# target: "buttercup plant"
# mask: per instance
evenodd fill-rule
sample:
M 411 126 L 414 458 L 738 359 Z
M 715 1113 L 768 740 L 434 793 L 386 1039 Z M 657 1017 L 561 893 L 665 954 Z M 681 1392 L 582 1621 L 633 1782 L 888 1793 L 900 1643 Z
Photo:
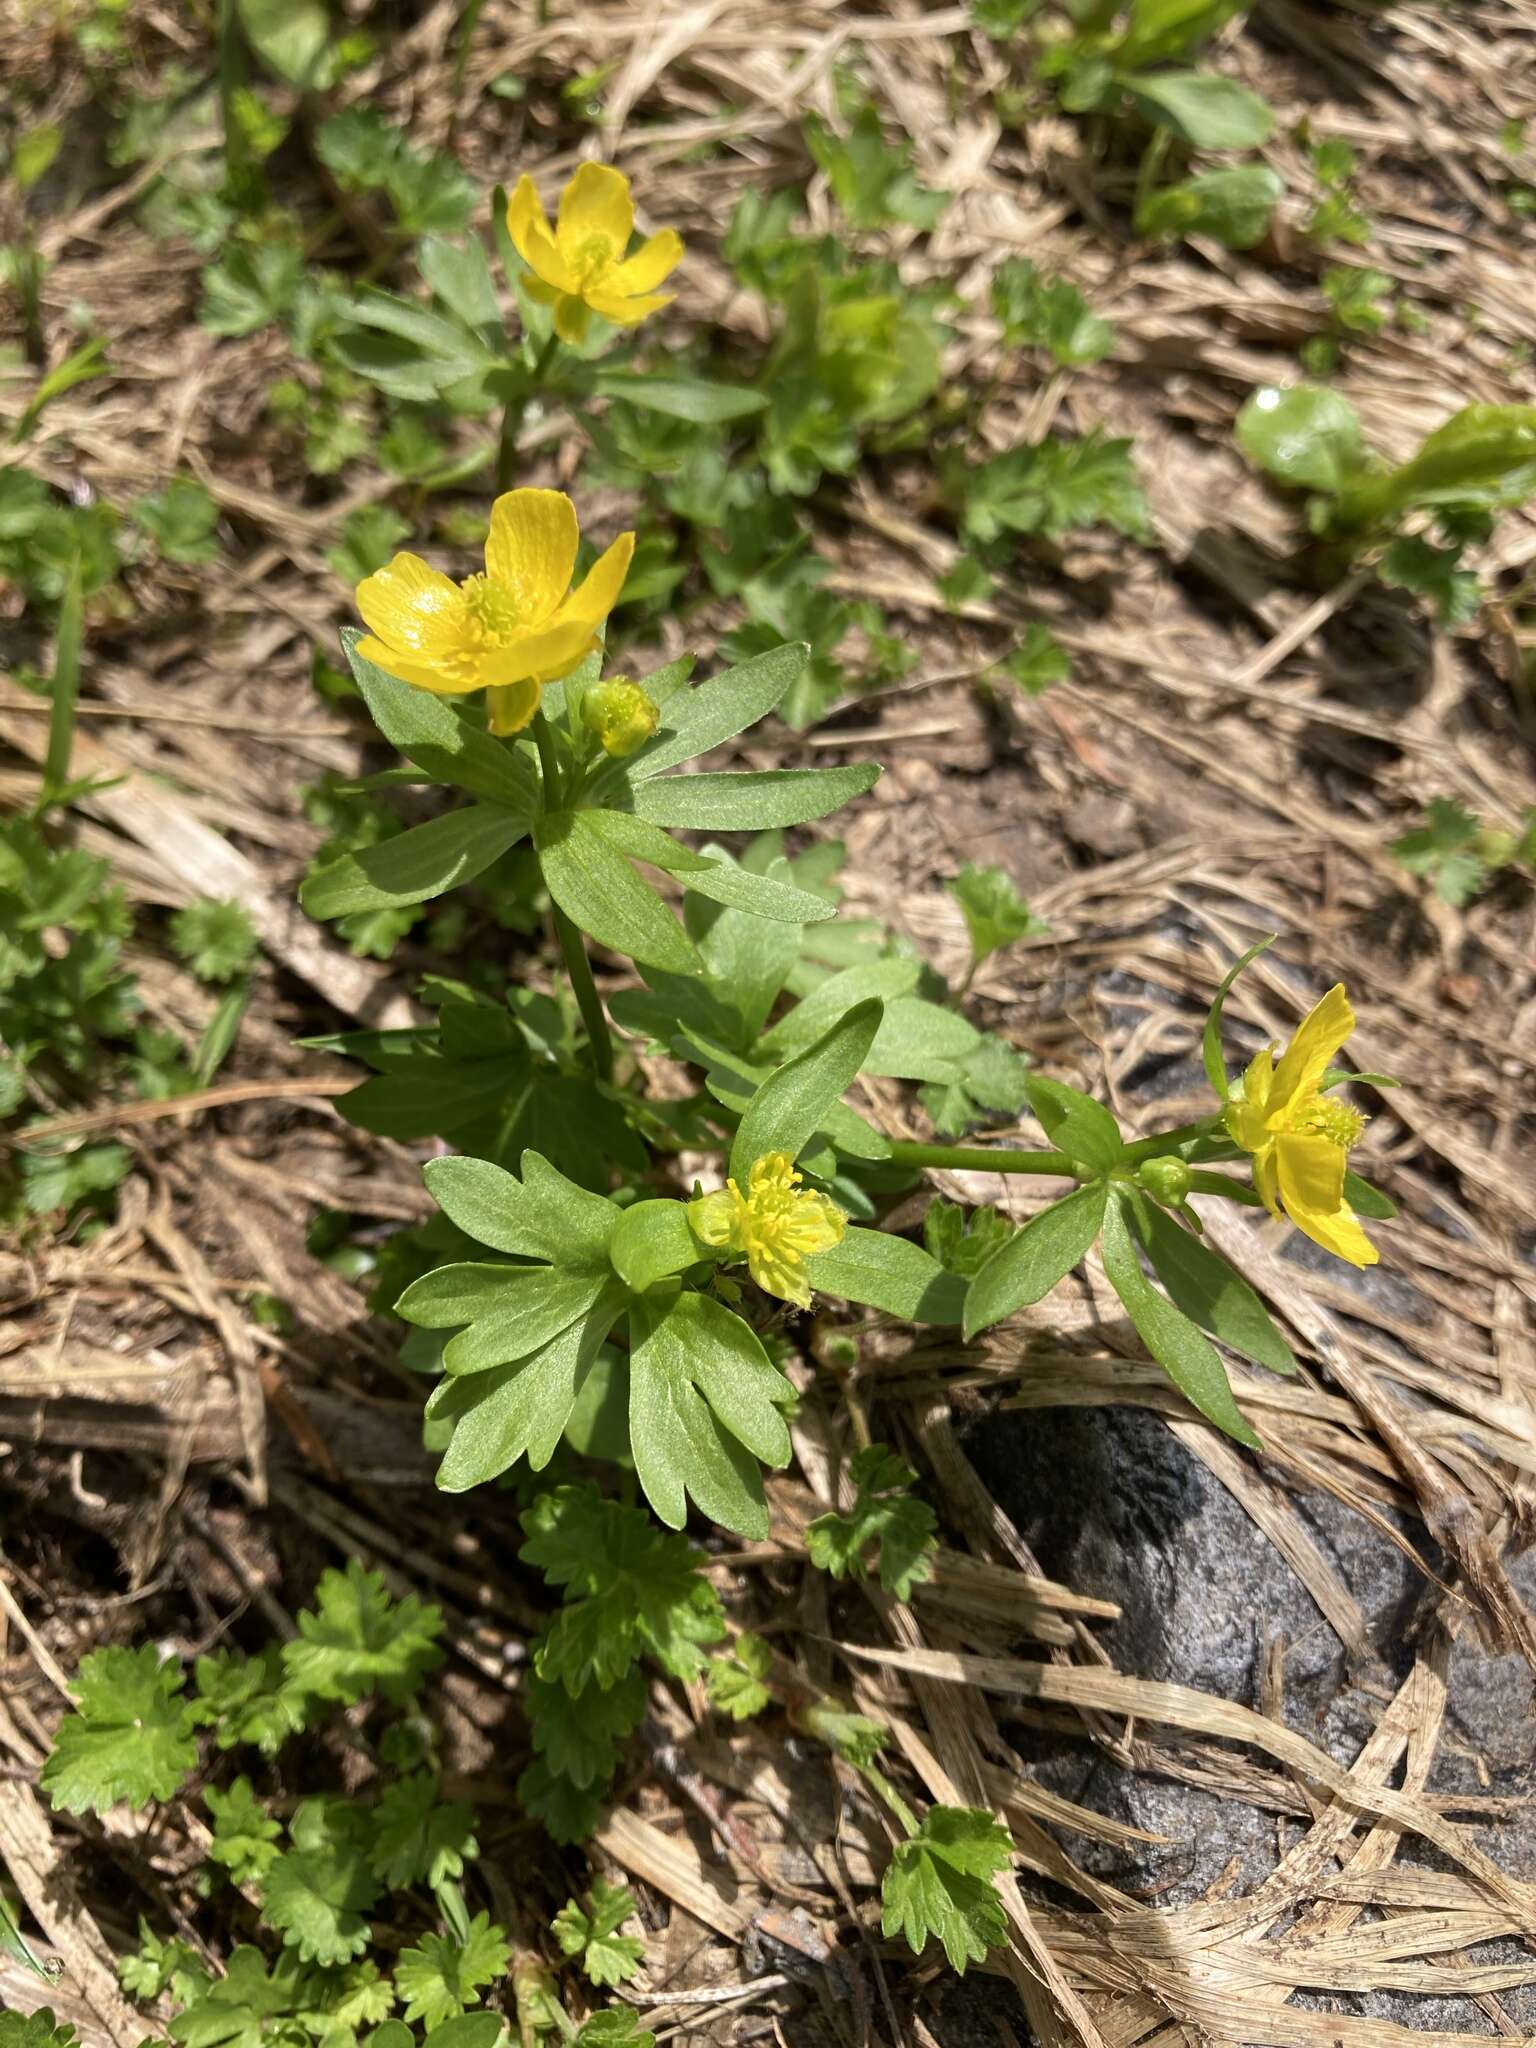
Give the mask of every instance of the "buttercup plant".
M 458 586 L 406 554 L 358 590 L 374 639 L 346 636 L 354 677 L 381 728 L 430 780 L 458 787 L 472 802 L 319 871 L 303 894 L 319 916 L 419 902 L 475 876 L 517 840 L 531 839 L 580 1016 L 591 1073 L 640 1145 L 644 1169 L 582 1187 L 545 1154 L 434 1160 L 427 1181 L 451 1222 L 500 1260 L 436 1265 L 407 1287 L 398 1309 L 424 1332 L 451 1331 L 432 1362 L 444 1374 L 427 1407 L 428 1436 L 443 1453 L 439 1484 L 457 1491 L 603 1440 L 632 1468 L 655 1513 L 681 1529 L 690 1499 L 718 1522 L 757 1539 L 769 1530 L 760 1469 L 788 1463 L 790 1384 L 761 1341 L 770 1303 L 809 1308 L 816 1292 L 974 1336 L 1041 1298 L 1099 1242 L 1106 1273 L 1149 1351 L 1203 1414 L 1241 1441 L 1256 1444 L 1210 1336 L 1277 1372 L 1295 1370 L 1290 1350 L 1254 1291 L 1203 1243 L 1191 1195 L 1257 1200 L 1357 1266 L 1376 1257 L 1355 1216 L 1385 1206 L 1345 1163 L 1364 1118 L 1328 1093 L 1344 1076 L 1328 1066 L 1354 1025 L 1342 987 L 1323 998 L 1280 1061 L 1261 1051 L 1233 1090 L 1218 1042 L 1225 983 L 1207 1023 L 1205 1061 L 1219 1105 L 1200 1122 L 1130 1143 L 1100 1103 L 1061 1082 L 1030 1076 L 1026 1094 L 1052 1146 L 1040 1151 L 890 1141 L 843 1100 L 899 1015 L 904 962 L 836 973 L 800 1005 L 808 1027 L 789 1039 L 765 1024 L 783 968 L 757 1018 L 755 1060 L 729 1054 L 705 1015 L 671 1050 L 704 1069 L 707 1083 L 680 1126 L 645 1102 L 639 1069 L 617 1050 L 585 941 L 632 960 L 687 1020 L 711 977 L 693 927 L 681 923 L 636 864 L 664 873 L 714 915 L 736 914 L 738 948 L 768 944 L 786 963 L 834 907 L 792 879 L 786 862 L 759 873 L 715 844 L 694 852 L 666 828 L 736 832 L 806 823 L 871 786 L 876 767 L 666 775 L 768 715 L 800 672 L 808 650 L 788 646 L 694 686 L 683 660 L 639 683 L 601 679 L 601 653 L 588 651 L 629 556 L 619 541 L 570 597 L 578 515 L 561 493 L 514 491 L 494 507 L 485 576 Z M 861 1182 L 874 1169 L 966 1168 L 1055 1176 L 1076 1184 L 963 1275 L 879 1224 L 878 1203 Z M 684 1200 L 650 1191 L 681 1144 L 728 1152 L 724 1184 Z M 1213 1167 L 1251 1158 L 1252 1189 Z M 482 621 L 498 605 L 495 646 Z M 753 1295 L 731 1275 L 744 1262 Z M 851 1223 L 854 1203 L 877 1227 Z

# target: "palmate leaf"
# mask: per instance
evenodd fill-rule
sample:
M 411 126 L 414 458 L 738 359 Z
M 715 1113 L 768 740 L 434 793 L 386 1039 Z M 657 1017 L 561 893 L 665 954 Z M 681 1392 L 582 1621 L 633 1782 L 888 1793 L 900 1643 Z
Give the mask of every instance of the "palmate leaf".
M 173 2018 L 167 2027 L 172 2039 L 189 2048 L 262 2048 L 267 2022 L 299 2010 L 310 1974 L 290 1952 L 279 1956 L 270 1965 L 258 1949 L 241 1944 L 230 1953 L 226 1975 L 208 1985 L 195 2004 Z
M 902 1933 L 914 1953 L 922 1953 L 931 1937 L 941 1941 L 951 1968 L 963 1975 L 969 1962 L 982 1962 L 989 1950 L 1007 1938 L 1007 1919 L 993 1879 L 1009 1862 L 1013 1848 L 1007 1831 L 982 1809 L 936 1807 L 930 1810 L 916 1833 L 898 1845 L 882 1882 L 882 1931 L 887 1938 Z
M 755 1716 L 772 1703 L 773 1695 L 765 1682 L 773 1664 L 773 1650 L 763 1638 L 744 1630 L 734 1641 L 728 1653 L 710 1660 L 707 1671 L 707 1683 L 711 1704 L 737 1721 Z
M 641 1938 L 619 1934 L 618 1929 L 637 1912 L 635 1897 L 628 1887 L 595 1880 L 585 1910 L 574 1897 L 555 1915 L 550 1927 L 566 1957 L 580 1957 L 582 1969 L 592 1985 L 614 1986 L 634 1977 L 643 1959 L 645 1944 Z
M 452 1433 L 436 1477 L 440 1489 L 458 1493 L 498 1476 L 524 1457 L 535 1472 L 549 1463 L 614 1322 L 623 1310 L 626 1291 L 613 1275 L 606 1283 L 575 1275 L 578 1284 L 590 1293 L 590 1305 L 579 1319 L 524 1354 L 485 1370 L 471 1370 L 447 1376 L 430 1397 L 425 1414 L 430 1423 L 452 1423 Z M 473 1353 L 459 1352 L 454 1362 L 474 1367 Z M 474 1340 L 479 1325 L 460 1335 Z
M 279 1853 L 275 1845 L 282 1831 L 258 1800 L 248 1777 L 237 1777 L 226 1793 L 211 1785 L 205 1788 L 203 1796 L 214 1822 L 214 1835 L 208 1852 L 212 1860 L 228 1870 L 233 1883 L 260 1882 Z
M 225 1649 L 196 1660 L 197 1699 L 193 1711 L 198 1722 L 213 1726 L 215 1743 L 223 1751 L 245 1743 L 258 1747 L 264 1755 L 273 1756 L 291 1736 L 303 1727 L 313 1704 L 313 1696 L 284 1673 L 280 1644 L 269 1643 L 261 1653 L 248 1657 Z
M 403 1705 L 418 1692 L 427 1675 L 443 1661 L 437 1642 L 444 1621 L 440 1610 L 409 1595 L 394 1602 L 380 1574 L 365 1570 L 354 1557 L 343 1572 L 326 1570 L 317 1587 L 315 1609 L 298 1614 L 299 1639 L 283 1645 L 283 1659 L 290 1678 L 302 1688 L 326 1698 L 354 1703 L 377 1690 L 393 1705 Z
M 868 1574 L 864 1554 L 873 1544 L 879 1547 L 878 1569 L 881 1586 L 902 1600 L 909 1600 L 914 1586 L 931 1578 L 937 1523 L 932 1510 L 909 1491 L 917 1476 L 907 1462 L 881 1444 L 869 1444 L 857 1453 L 848 1471 L 858 1491 L 854 1505 L 847 1514 L 833 1510 L 811 1522 L 806 1529 L 807 1547 L 812 1563 L 839 1579 Z
M 372 1871 L 392 1889 L 399 1890 L 420 1882 L 432 1889 L 462 1876 L 466 1859 L 478 1856 L 473 1809 L 464 1803 L 442 1801 L 440 1780 L 430 1771 L 402 1776 L 386 1786 L 373 1813 L 374 1833 L 369 1855 Z
M 330 1965 L 346 1962 L 364 1953 L 370 1940 L 366 1914 L 379 1896 L 380 1887 L 369 1869 L 365 1850 L 360 1843 L 341 1841 L 308 1850 L 292 1850 L 278 1857 L 266 1872 L 262 1918 L 281 1933 L 283 1939 L 304 1961 Z
M 505 1975 L 510 1959 L 510 1948 L 502 1928 L 492 1923 L 483 1910 L 471 1919 L 462 1942 L 430 1932 L 422 1935 L 416 1946 L 401 1951 L 395 1974 L 397 1989 L 407 2002 L 404 2018 L 407 2023 L 421 2022 L 430 2034 L 481 2001 L 483 1989 Z
M 534 1749 L 552 1773 L 582 1789 L 607 1783 L 617 1765 L 620 1746 L 639 1724 L 646 1710 L 647 1686 L 644 1670 L 637 1663 L 607 1689 L 589 1683 L 573 1694 L 562 1684 L 541 1678 L 536 1669 L 526 1674 L 522 1701 L 531 1726 Z
M 675 1678 L 696 1678 L 705 1663 L 701 1645 L 719 1640 L 726 1633 L 717 1593 L 698 1568 L 699 1556 L 683 1538 L 659 1529 L 644 1511 L 602 1498 L 594 1487 L 564 1485 L 541 1496 L 521 1518 L 526 1539 L 519 1554 L 523 1562 L 543 1571 L 547 1584 L 564 1589 L 566 1603 L 541 1638 L 533 1659 L 539 1676 L 577 1696 L 591 1683 L 605 1690 L 620 1683 L 640 1656 L 649 1653 Z
M 57 1810 L 100 1813 L 123 1801 L 136 1808 L 173 1798 L 197 1761 L 191 1704 L 180 1698 L 186 1675 L 175 1662 L 163 1662 L 152 1643 L 132 1651 L 117 1647 L 94 1651 L 82 1660 L 75 1678 L 76 1711 L 60 1724 L 53 1749 L 43 1766 L 40 1780 Z
M 588 1840 L 598 1826 L 606 1803 L 606 1780 L 584 1788 L 553 1771 L 545 1759 L 539 1757 L 521 1774 L 517 1782 L 517 1798 L 526 1812 L 539 1821 L 554 1842 L 565 1847 Z
M 76 2048 L 77 2038 L 73 2024 L 57 2021 L 51 2008 L 43 2007 L 29 2014 L 12 2011 L 0 2012 L 0 2048 Z

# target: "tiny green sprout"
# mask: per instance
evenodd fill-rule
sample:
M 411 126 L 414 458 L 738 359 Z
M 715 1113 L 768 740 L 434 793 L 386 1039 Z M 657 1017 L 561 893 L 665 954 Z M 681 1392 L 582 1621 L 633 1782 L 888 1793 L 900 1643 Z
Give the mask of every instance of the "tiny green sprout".
M 593 686 L 581 700 L 581 721 L 598 739 L 605 753 L 615 759 L 624 759 L 635 753 L 655 732 L 660 716 L 659 707 L 643 688 L 624 677 L 615 677 Z

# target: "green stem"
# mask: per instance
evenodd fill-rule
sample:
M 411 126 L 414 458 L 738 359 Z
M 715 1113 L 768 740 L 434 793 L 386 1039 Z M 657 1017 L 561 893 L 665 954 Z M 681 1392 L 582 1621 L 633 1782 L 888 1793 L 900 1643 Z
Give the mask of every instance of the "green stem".
M 553 922 L 570 983 L 588 1036 L 593 1068 L 599 1080 L 611 1080 L 614 1067 L 614 1049 L 608 1021 L 595 984 L 582 935 L 558 904 L 552 904 Z M 538 751 L 543 781 L 542 813 L 547 816 L 561 808 L 562 780 L 554 733 L 542 709 L 535 714 L 530 728 Z
M 496 473 L 497 492 L 504 492 L 512 487 L 517 473 L 517 440 L 528 401 L 541 389 L 549 365 L 558 346 L 558 336 L 552 331 L 543 344 L 518 395 L 508 400 L 504 408 L 498 442 Z
M 545 714 L 541 708 L 534 715 L 531 728 L 538 752 L 543 781 L 543 799 L 541 809 L 546 816 L 561 808 L 562 781 L 554 734 Z
M 1213 1134 L 1213 1126 L 1220 1126 L 1220 1117 L 1214 1116 L 1162 1132 L 1134 1143 L 1126 1149 L 1123 1162 L 1134 1166 L 1144 1160 L 1174 1151 L 1187 1142 Z
M 890 1158 L 900 1164 L 944 1169 L 989 1171 L 1006 1174 L 1033 1174 L 1078 1178 L 1078 1167 L 1065 1152 L 923 1144 L 911 1142 L 892 1142 Z
M 567 972 L 588 1037 L 594 1071 L 599 1081 L 611 1081 L 614 1067 L 614 1049 L 607 1018 L 597 990 L 581 933 L 556 904 L 553 908 L 554 923 Z

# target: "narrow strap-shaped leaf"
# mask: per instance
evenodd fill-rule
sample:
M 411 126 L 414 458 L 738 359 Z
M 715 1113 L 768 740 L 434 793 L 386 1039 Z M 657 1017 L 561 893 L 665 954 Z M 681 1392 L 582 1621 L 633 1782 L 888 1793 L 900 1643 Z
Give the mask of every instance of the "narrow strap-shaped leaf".
M 669 695 L 663 727 L 651 742 L 626 764 L 629 780 L 636 785 L 735 737 L 769 713 L 804 669 L 810 653 L 803 643 L 789 643 L 715 676 L 684 693 Z
M 683 847 L 660 828 L 630 813 L 589 808 L 579 813 L 583 829 L 596 834 L 618 852 L 670 873 L 689 875 L 712 866 L 709 858 Z
M 411 342 L 446 363 L 454 365 L 465 375 L 493 364 L 495 358 L 480 336 L 471 328 L 423 306 L 374 288 L 366 288 L 351 300 L 348 309 L 351 318 L 367 326 L 391 333 Z
M 964 1334 L 967 1340 L 1021 1308 L 1039 1300 L 1082 1260 L 1097 1238 L 1104 1218 L 1107 1186 L 1093 1181 L 1039 1213 L 986 1260 L 972 1280 L 965 1303 Z
M 815 1041 L 836 1019 L 858 1004 L 875 997 L 888 1004 L 913 992 L 922 974 L 921 962 L 899 958 L 870 961 L 845 968 L 827 977 L 764 1034 L 756 1049 L 759 1054 L 776 1059 L 794 1054 Z
M 1275 942 L 1276 934 L 1270 934 L 1249 947 L 1232 965 L 1224 976 L 1216 992 L 1205 1022 L 1202 1045 L 1203 1063 L 1210 1086 L 1224 1103 L 1228 1098 L 1230 1086 L 1223 1053 L 1222 1026 L 1225 1000 L 1237 978 L 1251 962 Z
M 342 641 L 351 669 L 375 722 L 383 736 L 436 779 L 454 784 L 529 817 L 537 799 L 538 781 L 532 765 L 521 753 L 466 725 L 443 699 L 394 677 L 357 653 L 360 631 L 343 628 Z
M 590 813 L 556 813 L 536 822 L 534 834 L 546 883 L 554 900 L 578 928 L 612 950 L 644 964 L 685 975 L 699 972 L 698 954 L 674 915 L 624 857 L 586 822 Z
M 1398 1206 L 1391 1197 L 1356 1173 L 1346 1169 L 1343 1188 L 1345 1198 L 1357 1214 L 1380 1220 L 1390 1220 L 1398 1214 Z
M 759 1088 L 744 1112 L 730 1154 L 730 1173 L 743 1185 L 755 1160 L 769 1153 L 784 1152 L 796 1157 L 859 1073 L 873 1043 L 883 1013 L 878 1000 L 856 1006 L 836 1022 L 817 1043 L 779 1069 Z
M 1114 1199 L 1105 1209 L 1101 1251 L 1105 1272 L 1149 1353 L 1202 1415 L 1226 1433 L 1251 1448 L 1261 1449 L 1260 1440 L 1237 1406 L 1220 1357 L 1203 1333 L 1167 1298 L 1151 1285 L 1143 1272 L 1120 1202 Z
M 1126 1147 L 1113 1114 L 1091 1097 L 1059 1081 L 1032 1075 L 1026 1083 L 1030 1105 L 1054 1147 L 1095 1172 L 1104 1173 L 1114 1166 Z
M 700 424 L 716 424 L 751 415 L 766 408 L 766 396 L 750 387 L 723 384 L 696 378 L 598 370 L 594 388 L 604 396 L 621 399 L 639 408 Z
M 783 881 L 757 875 L 730 863 L 717 862 L 683 874 L 683 886 L 687 891 L 732 908 L 779 923 L 801 926 L 834 917 L 836 906 L 815 895 Z
M 509 810 L 483 803 L 460 808 L 373 846 L 339 856 L 306 880 L 300 888 L 300 902 L 310 917 L 323 918 L 421 903 L 477 876 L 528 831 L 527 821 Z
M 1281 1375 L 1294 1375 L 1298 1369 L 1294 1355 L 1257 1294 L 1228 1264 L 1148 1198 L 1131 1189 L 1125 1195 L 1132 1223 L 1157 1275 L 1175 1304 L 1198 1324 L 1225 1343 Z
M 888 1232 L 849 1227 L 839 1243 L 806 1259 L 806 1275 L 813 1288 L 913 1322 L 957 1326 L 962 1319 L 967 1289 L 966 1280 L 946 1271 L 924 1248 Z
M 869 790 L 882 772 L 876 764 L 866 763 L 828 769 L 708 773 L 641 782 L 634 790 L 635 813 L 660 825 L 700 830 L 753 831 L 807 822 L 820 817 Z

